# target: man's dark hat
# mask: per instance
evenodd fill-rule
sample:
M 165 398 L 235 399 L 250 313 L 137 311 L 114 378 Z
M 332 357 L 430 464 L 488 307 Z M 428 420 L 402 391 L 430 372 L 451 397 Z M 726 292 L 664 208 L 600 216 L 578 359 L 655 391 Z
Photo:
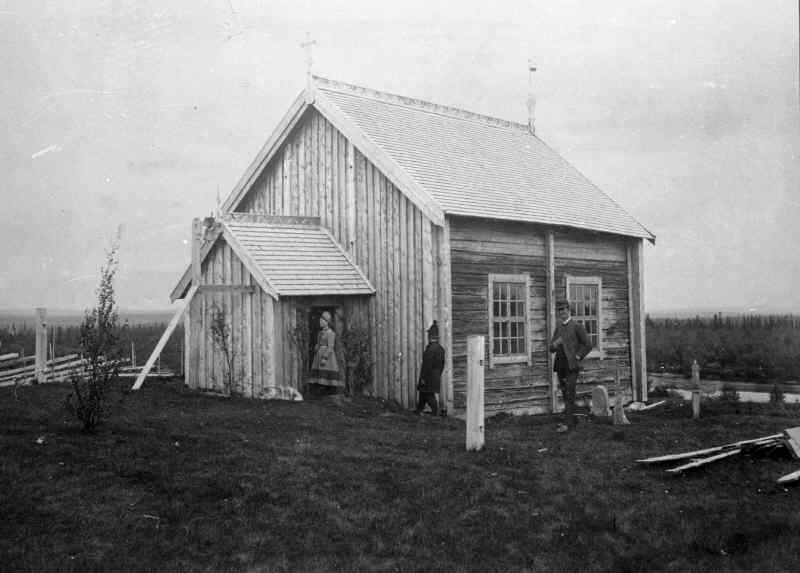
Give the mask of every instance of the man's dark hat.
M 566 299 L 562 298 L 557 300 L 556 305 L 556 309 L 559 310 L 563 308 L 569 308 L 569 301 Z
M 439 330 L 438 325 L 436 320 L 434 320 L 432 324 L 429 328 L 427 332 L 430 337 L 437 337 L 438 339 L 439 334 Z

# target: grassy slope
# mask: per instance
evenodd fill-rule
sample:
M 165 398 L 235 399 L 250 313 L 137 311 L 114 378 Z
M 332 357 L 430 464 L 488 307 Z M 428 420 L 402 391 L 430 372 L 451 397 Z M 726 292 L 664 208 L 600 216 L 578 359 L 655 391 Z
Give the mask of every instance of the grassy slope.
M 487 448 L 481 453 L 465 453 L 463 422 L 404 413 L 374 400 L 327 398 L 302 403 L 264 402 L 199 395 L 176 385 L 147 384 L 141 393 L 128 395 L 118 404 L 114 418 L 95 436 L 81 435 L 59 407 L 68 390 L 65 386 L 23 387 L 16 401 L 10 388 L 0 391 L 0 569 L 14 571 L 220 570 L 265 571 L 393 570 L 552 571 L 794 571 L 800 549 L 799 491 L 775 486 L 774 479 L 799 467 L 800 463 L 778 458 L 733 458 L 680 478 L 633 464 L 635 458 L 767 435 L 798 424 L 798 409 L 776 410 L 760 405 L 713 405 L 699 423 L 687 419 L 688 408 L 675 405 L 629 416 L 634 425 L 622 428 L 587 421 L 568 434 L 557 434 L 555 418 L 548 416 L 490 419 L 486 427 Z

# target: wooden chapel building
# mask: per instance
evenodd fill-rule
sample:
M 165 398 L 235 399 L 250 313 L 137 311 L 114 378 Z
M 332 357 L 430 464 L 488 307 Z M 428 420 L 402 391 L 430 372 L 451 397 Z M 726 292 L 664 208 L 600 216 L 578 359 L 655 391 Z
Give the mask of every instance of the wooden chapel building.
M 193 262 L 171 294 L 173 300 L 193 295 L 185 317 L 186 383 L 193 388 L 219 389 L 225 377 L 225 361 L 210 332 L 214 316 L 224 316 L 234 365 L 234 391 L 257 398 L 276 386 L 304 387 L 308 374 L 308 332 L 324 309 L 332 313 L 336 333 L 359 329 L 367 334 L 373 377 L 365 392 L 412 407 L 416 404 L 416 383 L 429 325 L 437 319 L 447 356 L 441 399 L 450 414 L 464 413 L 466 384 L 466 337 L 471 334 L 485 335 L 485 406 L 487 414 L 500 411 L 538 413 L 559 409 L 547 339 L 555 324 L 555 298 L 569 298 L 573 316 L 585 325 L 595 347 L 584 363 L 619 363 L 623 380 L 636 399 L 647 400 L 643 292 L 643 242 L 655 236 L 531 132 L 529 126 L 313 76 L 222 206 L 219 220 L 194 225 Z

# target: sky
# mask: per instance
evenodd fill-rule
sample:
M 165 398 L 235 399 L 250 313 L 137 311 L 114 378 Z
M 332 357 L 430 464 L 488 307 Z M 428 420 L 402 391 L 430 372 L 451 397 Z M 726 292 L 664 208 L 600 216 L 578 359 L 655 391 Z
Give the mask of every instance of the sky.
M 189 236 L 192 218 L 209 214 L 226 197 L 305 84 L 306 53 L 299 44 L 313 38 L 313 71 L 317 75 L 521 122 L 527 122 L 528 60 L 535 62 L 536 134 L 657 235 L 657 243 L 645 248 L 645 301 L 648 312 L 687 308 L 800 312 L 800 100 L 798 85 L 798 3 L 794 1 L 513 1 L 507 2 L 418 0 L 399 2 L 355 1 L 134 0 L 0 1 L 0 165 L 3 205 L 0 216 L 0 308 L 80 309 L 92 305 L 105 253 L 119 229 L 121 236 L 116 302 L 125 309 L 169 309 L 169 293 L 190 260 Z

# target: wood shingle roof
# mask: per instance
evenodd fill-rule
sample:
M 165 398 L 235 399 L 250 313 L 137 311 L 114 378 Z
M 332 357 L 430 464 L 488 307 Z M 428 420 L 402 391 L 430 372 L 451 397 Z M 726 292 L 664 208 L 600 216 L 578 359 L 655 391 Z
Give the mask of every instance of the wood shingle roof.
M 445 214 L 530 222 L 571 227 L 645 238 L 653 241 L 654 236 L 619 205 L 523 125 L 425 102 L 314 77 L 315 97 L 320 101 L 323 114 L 326 105 L 332 104 L 352 120 L 368 139 L 395 161 L 438 205 Z
M 375 292 L 369 281 L 327 230 L 318 224 L 305 224 L 293 222 L 284 223 L 272 221 L 267 224 L 256 221 L 232 221 L 222 222 L 238 245 L 244 249 L 260 271 L 279 296 L 341 295 L 370 294 Z

